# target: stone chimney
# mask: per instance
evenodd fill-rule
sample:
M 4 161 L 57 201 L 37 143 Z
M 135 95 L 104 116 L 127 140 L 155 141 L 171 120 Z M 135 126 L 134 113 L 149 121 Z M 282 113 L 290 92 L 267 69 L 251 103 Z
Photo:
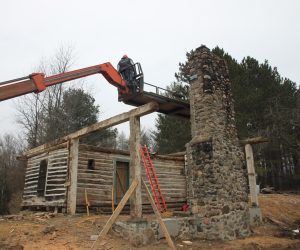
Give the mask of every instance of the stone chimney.
M 225 62 L 214 54 L 205 46 L 202 46 L 188 54 L 188 61 L 181 68 L 183 74 L 190 82 L 190 99 L 192 139 L 187 145 L 187 182 L 188 202 L 192 212 L 195 217 L 202 221 L 198 234 L 199 237 L 214 239 L 233 239 L 249 235 L 249 219 L 246 171 L 243 152 L 239 145 L 236 131 L 232 95 L 227 66 Z

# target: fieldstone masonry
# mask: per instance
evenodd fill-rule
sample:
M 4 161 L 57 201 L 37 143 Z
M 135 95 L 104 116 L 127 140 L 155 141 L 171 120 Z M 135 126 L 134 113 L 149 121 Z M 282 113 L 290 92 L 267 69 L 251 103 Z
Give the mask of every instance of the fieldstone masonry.
M 181 68 L 186 78 L 190 79 L 190 94 L 191 116 L 192 140 L 187 145 L 187 168 L 188 202 L 198 224 L 205 225 L 199 227 L 199 237 L 214 239 L 233 239 L 249 235 L 249 218 L 246 174 L 246 170 L 244 160 L 244 154 L 239 146 L 234 116 L 233 103 L 227 66 L 224 61 L 211 52 L 208 48 L 202 46 L 188 54 L 188 61 Z

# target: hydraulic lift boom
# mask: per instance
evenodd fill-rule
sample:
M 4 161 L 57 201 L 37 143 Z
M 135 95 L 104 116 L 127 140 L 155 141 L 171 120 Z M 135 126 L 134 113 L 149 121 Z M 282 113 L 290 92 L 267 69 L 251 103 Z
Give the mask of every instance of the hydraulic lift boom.
M 95 74 L 100 73 L 105 77 L 107 81 L 119 89 L 120 94 L 129 94 L 129 89 L 125 80 L 121 76 L 117 70 L 109 63 L 105 63 L 98 65 L 89 67 L 72 71 L 59 74 L 47 77 L 42 73 L 33 73 L 29 76 L 11 80 L 0 83 L 0 101 L 12 98 L 34 92 L 38 93 L 46 89 L 47 87 L 84 77 Z
M 118 71 L 113 67 L 111 63 L 107 62 L 107 63 L 97 65 L 72 71 L 46 77 L 43 73 L 33 73 L 28 76 L 3 82 L 0 82 L 0 101 L 2 101 L 30 93 L 39 93 L 45 90 L 47 87 L 99 73 L 103 75 L 107 81 L 118 89 L 118 100 L 127 104 L 135 106 L 140 106 L 153 101 L 157 102 L 159 104 L 159 108 L 158 112 L 188 118 L 190 117 L 189 108 L 189 102 L 177 97 L 179 96 L 175 93 L 150 84 L 144 83 L 143 72 L 140 63 L 137 63 L 129 67 L 132 73 L 133 72 L 131 79 L 126 81 Z M 144 91 L 144 84 L 155 88 L 155 93 Z M 162 94 L 162 92 L 169 93 L 167 94 Z

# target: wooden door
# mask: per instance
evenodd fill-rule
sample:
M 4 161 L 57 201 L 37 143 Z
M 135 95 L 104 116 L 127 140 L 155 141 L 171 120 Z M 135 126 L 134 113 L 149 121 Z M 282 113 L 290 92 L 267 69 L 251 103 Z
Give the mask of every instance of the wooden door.
M 116 162 L 115 181 L 115 201 L 117 205 L 121 200 L 128 189 L 129 187 L 129 164 L 128 162 L 124 162 L 118 161 Z

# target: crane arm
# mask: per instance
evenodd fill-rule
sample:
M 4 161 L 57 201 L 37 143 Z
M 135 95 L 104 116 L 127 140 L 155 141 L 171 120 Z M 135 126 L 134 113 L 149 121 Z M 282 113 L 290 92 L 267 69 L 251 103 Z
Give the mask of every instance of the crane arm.
M 67 72 L 47 77 L 42 73 L 34 73 L 29 76 L 0 83 L 0 101 L 23 95 L 34 92 L 38 93 L 46 89 L 47 87 L 84 77 L 95 74 L 100 73 L 105 77 L 107 81 L 119 89 L 121 95 L 125 94 L 129 94 L 129 89 L 125 81 L 120 74 L 109 62 L 102 64 L 85 68 Z
M 130 105 L 136 106 L 138 107 L 153 101 L 159 104 L 159 108 L 158 112 L 169 114 L 186 118 L 190 118 L 189 103 L 184 100 L 173 99 L 170 96 L 174 95 L 174 93 L 151 84 L 147 84 L 150 86 L 155 87 L 156 91 L 155 93 L 146 91 L 143 90 L 144 82 L 144 75 L 140 63 L 136 63 L 127 68 L 129 74 L 124 74 L 125 81 L 119 72 L 108 62 L 106 63 L 97 65 L 72 71 L 46 77 L 43 73 L 33 73 L 28 76 L 3 82 L 0 82 L 0 102 L 12 98 L 30 93 L 38 93 L 46 89 L 47 87 L 99 73 L 103 75 L 108 82 L 118 88 L 118 100 Z M 166 91 L 170 93 L 169 95 L 162 95 L 160 91 Z

